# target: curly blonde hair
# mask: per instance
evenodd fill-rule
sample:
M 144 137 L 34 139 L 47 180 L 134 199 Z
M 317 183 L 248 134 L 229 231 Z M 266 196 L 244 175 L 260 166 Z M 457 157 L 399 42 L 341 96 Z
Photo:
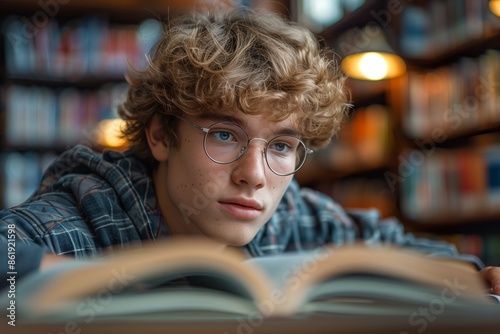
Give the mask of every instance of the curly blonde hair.
M 228 113 L 241 112 L 253 115 L 264 115 L 271 121 L 279 121 L 292 117 L 295 126 L 308 146 L 318 148 L 327 144 L 345 120 L 349 104 L 344 86 L 344 78 L 335 62 L 311 32 L 295 23 L 271 12 L 257 12 L 247 9 L 236 9 L 228 11 L 217 11 L 206 14 L 194 12 L 167 20 L 162 36 L 148 57 L 148 65 L 143 71 L 135 71 L 127 78 L 130 85 L 126 99 L 118 108 L 119 115 L 127 122 L 122 134 L 129 141 L 137 156 L 151 164 L 155 163 L 150 151 L 144 131 L 153 115 L 157 114 L 165 130 L 165 137 L 171 145 L 178 147 L 177 119 L 172 115 L 214 113 Z

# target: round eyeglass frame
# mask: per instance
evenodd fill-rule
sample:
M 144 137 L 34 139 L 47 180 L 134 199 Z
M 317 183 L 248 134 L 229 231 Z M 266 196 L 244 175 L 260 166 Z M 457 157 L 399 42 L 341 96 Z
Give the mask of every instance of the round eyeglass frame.
M 273 138 L 269 141 L 263 138 L 256 137 L 252 138 L 249 137 L 247 132 L 239 125 L 233 122 L 227 122 L 223 121 L 214 123 L 208 127 L 203 127 L 188 120 L 180 116 L 175 115 L 175 117 L 183 121 L 204 133 L 203 144 L 203 148 L 205 153 L 210 160 L 216 163 L 221 164 L 230 164 L 236 161 L 242 157 L 246 153 L 248 148 L 251 141 L 256 140 L 261 140 L 266 143 L 266 147 L 264 152 L 264 158 L 269 169 L 275 174 L 279 176 L 288 176 L 296 173 L 304 164 L 307 159 L 308 155 L 313 153 L 314 151 L 306 146 L 306 145 L 301 138 L 291 135 L 286 135 L 294 138 L 298 140 L 301 145 L 303 145 L 305 153 L 303 158 L 299 165 L 295 167 L 294 171 L 289 173 L 280 173 L 274 170 L 270 165 L 268 160 L 267 151 L 268 145 L 276 139 L 284 135 L 279 135 Z M 245 134 L 247 138 L 247 144 L 241 151 L 236 158 L 230 161 L 226 162 L 220 161 L 215 159 L 209 154 L 207 150 L 206 145 L 207 136 L 210 130 L 215 126 L 219 124 L 224 124 L 224 123 L 233 125 L 240 128 Z

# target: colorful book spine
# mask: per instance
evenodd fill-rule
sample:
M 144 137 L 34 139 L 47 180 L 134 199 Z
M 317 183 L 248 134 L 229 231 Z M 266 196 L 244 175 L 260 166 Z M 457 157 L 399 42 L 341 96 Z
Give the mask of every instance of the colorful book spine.
M 498 32 L 500 25 L 500 18 L 494 15 L 489 9 L 489 0 L 435 0 L 431 1 L 422 1 L 416 4 L 409 2 L 405 3 L 405 7 L 400 38 L 401 53 L 411 57 L 430 58 L 435 55 L 436 50 L 445 50 L 460 46 L 472 40 L 476 40 Z
M 72 20 L 63 24 L 52 19 L 29 33 L 26 32 L 26 24 L 21 16 L 12 16 L 5 20 L 3 31 L 5 38 L 5 55 L 7 75 L 13 77 L 41 77 L 76 81 L 88 77 L 115 77 L 122 78 L 130 65 L 140 69 L 146 62 L 145 55 L 158 38 L 161 31 L 160 23 L 153 19 L 149 19 L 134 25 L 116 24 L 111 25 L 106 18 L 91 16 Z
M 117 118 L 117 102 L 123 99 L 128 85 L 124 83 L 107 84 L 95 90 L 84 90 L 71 87 L 56 89 L 40 86 L 9 85 L 5 89 L 6 111 L 5 118 L 6 146 L 14 148 L 26 148 L 41 149 L 53 147 L 62 148 L 79 142 L 92 140 L 91 135 L 98 122 L 103 119 Z
M 500 236 L 493 234 L 478 234 L 474 233 L 472 234 L 459 234 L 441 235 L 438 239 L 449 242 L 455 245 L 459 253 L 474 255 L 480 258 L 486 265 L 495 266 L 500 266 Z
M 408 99 L 403 120 L 405 132 L 412 138 L 433 138 L 438 132 L 450 137 L 478 129 L 487 128 L 493 124 L 500 122 L 500 88 L 498 84 L 500 69 L 500 50 L 490 49 L 480 56 L 475 58 L 462 57 L 458 62 L 427 71 L 412 71 L 408 73 Z
M 414 163 L 411 170 L 400 181 L 402 214 L 409 219 L 423 223 L 435 221 L 459 221 L 465 219 L 486 219 L 500 217 L 500 210 L 497 205 L 500 201 L 500 146 L 492 146 L 482 149 L 458 149 L 452 150 L 436 149 L 429 156 L 425 156 L 421 151 L 410 151 L 404 161 L 416 161 L 417 152 L 421 153 L 419 163 Z

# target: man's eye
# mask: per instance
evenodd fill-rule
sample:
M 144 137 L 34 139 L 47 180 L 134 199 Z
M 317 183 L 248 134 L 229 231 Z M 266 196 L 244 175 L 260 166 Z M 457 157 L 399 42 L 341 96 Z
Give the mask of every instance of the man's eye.
M 291 148 L 288 144 L 284 143 L 274 143 L 271 145 L 271 149 L 277 152 L 283 153 L 287 153 L 290 149 Z
M 222 142 L 228 142 L 235 141 L 236 139 L 236 137 L 231 133 L 227 131 L 214 131 L 213 134 L 214 137 L 218 140 Z
M 297 147 L 297 145 L 292 144 L 288 142 L 272 142 L 270 146 L 269 145 L 269 150 L 273 153 L 282 156 L 287 156 L 295 154 Z

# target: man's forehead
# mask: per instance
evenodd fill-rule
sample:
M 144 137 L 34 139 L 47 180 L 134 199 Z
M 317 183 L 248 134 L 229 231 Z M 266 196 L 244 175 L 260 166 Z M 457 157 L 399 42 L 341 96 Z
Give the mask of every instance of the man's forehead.
M 242 127 L 248 131 L 256 127 L 260 130 L 263 131 L 267 130 L 273 133 L 300 136 L 294 121 L 295 117 L 291 116 L 284 120 L 277 121 L 264 114 L 260 114 L 254 115 L 241 112 L 224 113 L 208 113 L 198 116 L 199 119 L 208 120 L 215 122 L 232 122 Z

